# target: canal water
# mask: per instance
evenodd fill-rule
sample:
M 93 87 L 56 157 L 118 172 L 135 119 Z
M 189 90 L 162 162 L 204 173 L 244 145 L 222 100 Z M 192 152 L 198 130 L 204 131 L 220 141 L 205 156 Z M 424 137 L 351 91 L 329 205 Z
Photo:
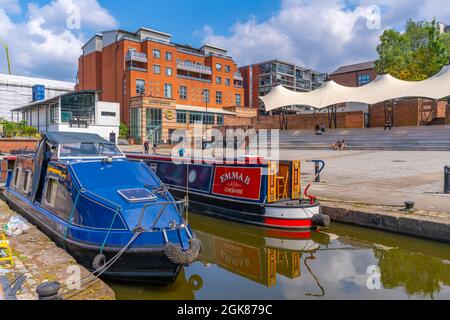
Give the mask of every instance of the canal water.
M 225 299 L 278 300 L 285 299 L 450 299 L 450 245 L 442 244 L 358 227 L 336 224 L 323 232 L 287 232 L 276 230 L 268 230 L 206 217 L 195 214 L 189 214 L 189 221 L 204 245 L 199 260 L 182 271 L 174 285 L 167 287 L 136 285 L 114 282 L 110 283 L 118 299 L 168 299 L 172 300 Z

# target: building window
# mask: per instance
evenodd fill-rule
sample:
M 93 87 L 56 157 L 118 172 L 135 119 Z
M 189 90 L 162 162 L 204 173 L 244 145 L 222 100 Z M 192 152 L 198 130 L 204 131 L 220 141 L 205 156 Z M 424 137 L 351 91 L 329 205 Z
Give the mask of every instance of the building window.
M 371 81 L 370 76 L 369 74 L 362 74 L 358 76 L 358 86 L 362 86 L 367 84 Z
M 145 93 L 145 80 L 139 79 L 137 79 L 136 82 L 136 95 L 144 95 Z
M 50 107 L 50 123 L 53 124 L 57 123 L 58 122 L 59 114 L 59 110 L 57 105 L 53 105 L 51 106 Z
M 241 96 L 240 94 L 236 94 L 236 106 L 241 106 Z
M 130 132 L 130 136 L 138 141 L 136 142 L 138 143 L 142 143 L 141 138 L 141 133 L 142 121 L 141 123 L 142 116 L 142 112 L 141 108 L 131 108 Z
M 210 102 L 210 94 L 208 89 L 204 89 L 202 93 L 203 98 L 203 102 L 208 103 Z
M 225 72 L 229 73 L 231 69 L 229 65 L 226 65 L 225 68 Z
M 172 97 L 172 85 L 170 84 L 164 84 L 164 97 L 167 98 L 171 99 Z
M 187 115 L 186 111 L 177 111 L 176 113 L 177 119 L 177 123 L 186 123 L 187 119 Z
M 153 68 L 153 73 L 156 74 L 160 74 L 161 70 L 160 66 L 158 65 L 154 65 Z
M 216 65 L 216 69 L 217 71 L 221 71 L 222 69 L 222 65 L 218 63 Z
M 216 91 L 216 102 L 217 104 L 221 104 L 222 102 L 222 92 L 220 91 Z
M 173 55 L 171 52 L 166 52 L 166 60 L 168 61 L 172 61 Z
M 214 114 L 208 113 L 204 113 L 203 116 L 203 123 L 209 125 L 214 125 L 214 121 L 215 119 Z
M 225 79 L 225 84 L 226 86 L 230 86 L 231 82 L 232 81 L 228 78 Z
M 222 78 L 220 77 L 216 77 L 216 84 L 221 84 L 222 82 Z
M 166 76 L 172 76 L 172 68 L 168 67 L 166 69 Z
M 160 59 L 161 55 L 161 54 L 160 50 L 156 49 L 153 49 L 153 57 L 157 59 Z
M 223 125 L 224 123 L 224 116 L 220 114 L 217 114 L 217 125 Z
M 101 116 L 108 117 L 116 117 L 116 113 L 115 112 L 111 112 L 103 111 L 101 112 Z
M 61 97 L 61 123 L 68 123 L 72 125 L 78 125 L 83 127 L 95 123 L 95 110 L 96 94 L 91 92 L 84 93 L 75 93 L 67 95 Z
M 180 86 L 180 99 L 183 100 L 187 100 L 187 87 L 185 86 Z
M 191 124 L 198 123 L 202 123 L 203 121 L 202 113 L 198 112 L 190 112 L 189 115 L 189 123 Z

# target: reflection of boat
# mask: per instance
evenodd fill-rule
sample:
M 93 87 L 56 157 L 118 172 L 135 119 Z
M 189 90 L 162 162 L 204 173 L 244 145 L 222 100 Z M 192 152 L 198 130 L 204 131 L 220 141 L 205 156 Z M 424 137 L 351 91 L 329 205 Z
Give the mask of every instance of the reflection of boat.
M 192 242 L 192 232 L 180 213 L 182 203 L 175 202 L 169 192 L 162 186 L 160 181 L 148 167 L 138 162 L 128 161 L 116 145 L 94 134 L 64 133 L 51 133 L 46 134 L 40 143 L 34 156 L 17 156 L 13 173 L 9 172 L 6 187 L 3 193 L 10 205 L 42 229 L 45 233 L 77 259 L 79 263 L 91 270 L 102 270 L 105 276 L 130 280 L 146 281 L 167 283 L 173 280 L 181 269 L 181 265 L 168 255 L 168 251 L 182 259 L 183 255 L 196 254 L 191 250 Z
M 300 266 L 302 254 L 314 254 L 321 246 L 329 243 L 329 235 L 314 231 L 289 231 L 266 229 L 222 221 L 218 224 L 216 219 L 201 216 L 196 214 L 191 214 L 189 218 L 198 238 L 202 241 L 202 250 L 198 258 L 205 264 L 215 264 L 229 271 L 270 287 L 275 285 L 277 280 L 276 275 L 280 274 L 292 279 L 299 277 L 301 273 Z
M 248 157 L 224 163 L 208 160 L 177 158 L 136 154 L 128 154 L 129 159 L 142 160 L 151 167 L 164 183 L 168 185 L 175 197 L 184 198 L 188 189 L 189 199 L 189 207 L 196 212 L 216 217 L 268 227 L 288 229 L 316 229 L 320 227 L 327 227 L 331 224 L 329 217 L 321 214 L 319 204 L 314 197 L 307 194 L 309 188 L 305 188 L 305 195 L 310 199 L 302 199 L 300 180 L 300 161 L 266 161 L 259 157 Z

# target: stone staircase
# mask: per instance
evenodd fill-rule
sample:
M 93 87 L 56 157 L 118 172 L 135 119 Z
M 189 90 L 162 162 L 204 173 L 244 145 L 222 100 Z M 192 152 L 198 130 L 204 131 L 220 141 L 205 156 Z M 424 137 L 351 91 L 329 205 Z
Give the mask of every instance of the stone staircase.
M 280 131 L 280 138 L 279 147 L 283 149 L 304 149 L 321 150 L 330 149 L 331 144 L 336 142 L 340 139 L 344 139 L 348 147 L 348 150 L 405 150 L 428 151 L 450 151 L 450 125 L 439 125 L 435 126 L 409 127 L 395 127 L 390 131 L 383 128 L 349 129 L 344 129 L 328 130 L 321 136 L 317 135 L 313 132 L 309 130 L 295 131 Z

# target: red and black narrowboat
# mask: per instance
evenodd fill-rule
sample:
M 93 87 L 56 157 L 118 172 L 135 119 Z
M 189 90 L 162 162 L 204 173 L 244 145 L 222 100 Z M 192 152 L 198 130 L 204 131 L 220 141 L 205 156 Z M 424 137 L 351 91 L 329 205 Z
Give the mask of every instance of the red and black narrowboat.
M 330 226 L 330 217 L 321 214 L 320 205 L 314 196 L 308 196 L 307 189 L 303 198 L 300 177 L 301 161 L 267 161 L 259 157 L 247 157 L 229 162 L 221 163 L 213 160 L 182 158 L 176 158 L 168 156 L 133 154 L 127 154 L 129 159 L 145 162 L 170 189 L 171 193 L 177 198 L 188 197 L 190 209 L 199 213 L 246 223 L 268 227 L 290 229 L 316 229 Z

